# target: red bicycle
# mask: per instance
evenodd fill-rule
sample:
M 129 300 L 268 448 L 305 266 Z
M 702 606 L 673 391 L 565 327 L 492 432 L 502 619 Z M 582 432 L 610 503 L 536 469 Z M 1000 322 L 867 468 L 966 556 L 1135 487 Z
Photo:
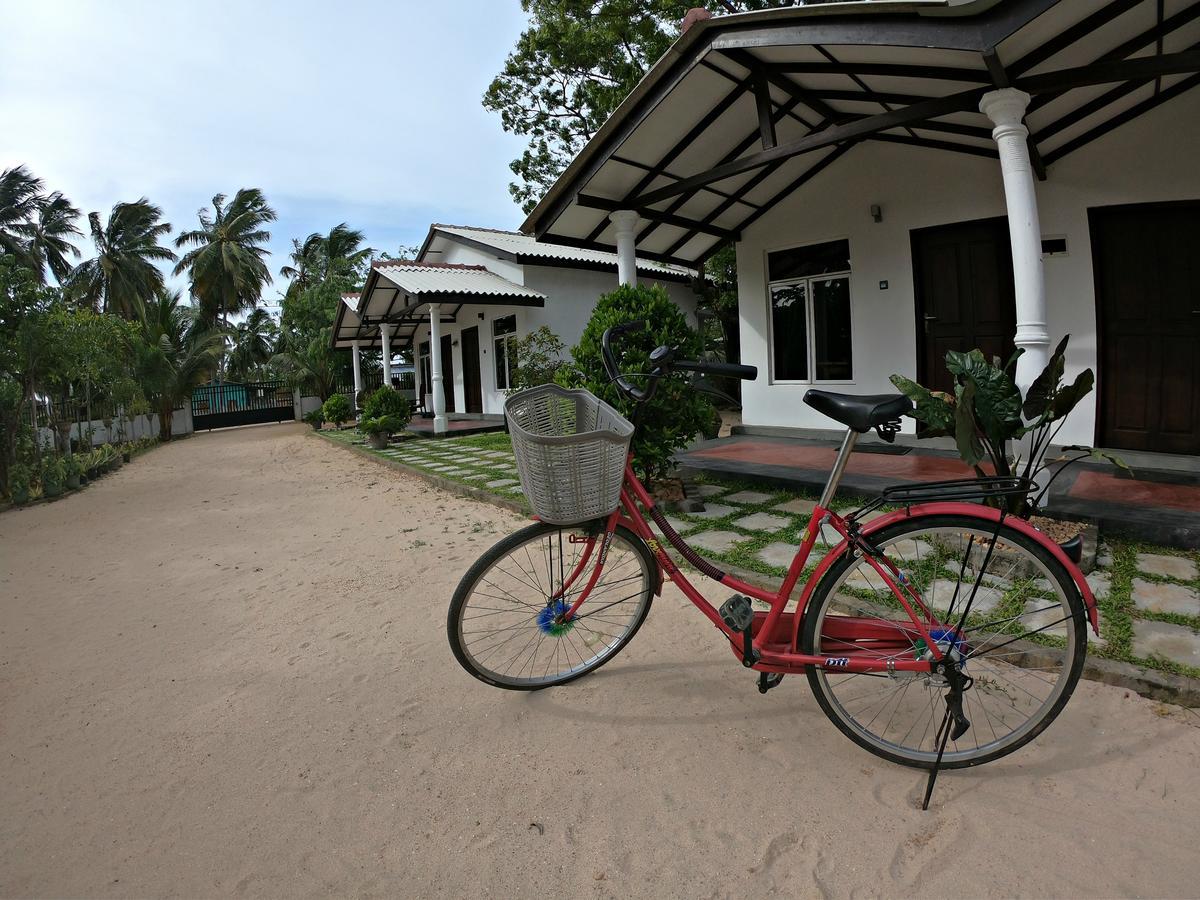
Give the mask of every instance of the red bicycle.
M 892 762 L 931 770 L 929 791 L 939 767 L 969 767 L 994 760 L 1025 745 L 1049 725 L 1068 701 L 1084 664 L 1087 623 L 1098 631 L 1097 604 L 1082 574 L 1057 544 L 1022 519 L 1006 514 L 1003 499 L 1034 487 L 1017 478 L 986 478 L 889 488 L 879 498 L 844 516 L 830 506 L 858 436 L 872 429 L 891 441 L 911 404 L 903 395 L 854 396 L 809 390 L 804 402 L 848 427 L 839 454 L 780 588 L 770 592 L 730 575 L 697 554 L 671 526 L 625 457 L 618 507 L 603 517 L 570 526 L 539 521 L 498 542 L 470 567 L 454 594 L 448 617 L 448 638 L 457 659 L 471 675 L 495 687 L 527 691 L 565 684 L 608 663 L 634 637 L 669 578 L 729 642 L 742 665 L 759 673 L 758 689 L 765 694 L 789 674 L 805 674 L 820 707 L 841 731 L 865 749 Z M 638 404 L 652 397 L 660 379 L 686 372 L 754 380 L 755 367 L 677 359 L 669 346 L 654 349 L 644 388 L 621 373 L 612 339 L 642 328 L 634 323 L 606 331 L 602 343 L 606 369 L 619 390 Z M 692 569 L 736 592 L 717 609 L 696 589 L 652 530 L 651 524 Z M 833 546 L 812 569 L 807 566 L 821 535 Z M 885 504 L 901 508 L 868 521 L 863 516 Z

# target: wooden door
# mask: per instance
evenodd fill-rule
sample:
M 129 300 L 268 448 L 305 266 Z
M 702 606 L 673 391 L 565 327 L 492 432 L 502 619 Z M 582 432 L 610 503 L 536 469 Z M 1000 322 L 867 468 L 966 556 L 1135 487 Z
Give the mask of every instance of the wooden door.
M 1106 447 L 1185 454 L 1200 454 L 1200 201 L 1093 209 L 1089 212 L 1096 286 L 1099 344 L 1098 394 L 1099 398 L 1097 442 Z
M 988 358 L 999 357 L 1006 362 L 1013 352 L 1016 323 L 1011 249 L 1006 218 L 997 218 L 927 228 L 912 232 L 918 343 L 918 382 L 932 389 L 953 392 L 954 380 L 944 365 L 947 351 L 982 350 Z
M 461 341 L 464 381 L 464 406 L 467 413 L 483 413 L 478 327 L 471 327 L 462 332 Z
M 452 340 L 450 335 L 441 337 L 441 360 L 442 380 L 445 402 L 445 412 L 455 412 L 454 381 L 452 346 Z

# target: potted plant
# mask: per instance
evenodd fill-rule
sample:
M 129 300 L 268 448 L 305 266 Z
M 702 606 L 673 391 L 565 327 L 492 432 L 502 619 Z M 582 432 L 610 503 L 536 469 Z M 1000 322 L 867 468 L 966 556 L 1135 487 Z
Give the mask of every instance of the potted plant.
M 303 421 L 310 425 L 314 431 L 320 431 L 325 421 L 322 408 L 318 407 L 303 416 Z
M 367 437 L 369 445 L 377 450 L 386 447 L 389 436 L 404 430 L 411 418 L 411 407 L 407 399 L 391 386 L 384 385 L 367 395 L 363 403 L 363 416 L 358 429 Z
M 350 420 L 354 414 L 348 399 L 343 394 L 334 394 L 325 401 L 321 409 L 324 420 L 332 422 L 338 429 L 346 421 Z
M 43 496 L 47 498 L 54 498 L 62 495 L 65 477 L 61 456 L 49 455 L 42 460 L 40 477 Z
M 66 488 L 70 490 L 76 490 L 81 487 L 82 467 L 78 458 L 73 452 L 63 457 L 64 482 Z
M 1090 368 L 1082 371 L 1070 385 L 1063 381 L 1069 334 L 1057 346 L 1044 369 L 1023 395 L 1013 379 L 1016 362 L 1024 350 L 1020 347 L 1003 366 L 998 358 L 989 361 L 978 348 L 967 353 L 951 351 L 946 354 L 947 369 L 955 376 L 955 393 L 934 392 L 900 375 L 891 376 L 892 383 L 915 403 L 912 416 L 927 426 L 921 437 L 953 436 L 961 458 L 981 476 L 988 474 L 982 465 L 986 458 L 997 476 L 1014 476 L 1037 482 L 1037 493 L 1002 499 L 1010 512 L 1030 520 L 1036 515 L 1054 479 L 1069 465 L 1087 458 L 1102 458 L 1128 471 L 1128 467 L 1120 458 L 1090 447 L 1065 446 L 1064 455 L 1047 460 L 1046 455 L 1067 416 L 1092 389 L 1095 376 Z M 1078 563 L 1083 544 L 1078 530 L 1073 537 L 1054 536 L 1066 552 Z M 1022 454 L 1009 455 L 1009 445 L 1018 446 Z
M 403 430 L 406 423 L 396 416 L 390 415 L 386 415 L 378 417 L 364 417 L 359 424 L 359 430 L 366 436 L 368 445 L 373 449 L 380 450 L 387 448 L 389 436 Z
M 120 445 L 120 452 L 122 463 L 127 463 L 131 461 L 132 455 L 132 447 L 130 443 L 125 442 Z
M 10 498 L 13 504 L 20 505 L 29 501 L 32 485 L 32 471 L 28 465 L 18 462 L 11 466 L 9 473 L 9 482 L 8 489 Z

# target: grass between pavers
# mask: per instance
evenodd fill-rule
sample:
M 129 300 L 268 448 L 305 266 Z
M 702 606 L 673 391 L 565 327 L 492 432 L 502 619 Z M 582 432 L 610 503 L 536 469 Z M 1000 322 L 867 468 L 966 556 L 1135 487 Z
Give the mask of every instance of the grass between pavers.
M 767 564 L 757 554 L 770 543 L 781 542 L 798 546 L 809 519 L 807 514 L 789 514 L 776 509 L 779 505 L 796 498 L 816 500 L 815 491 L 779 489 L 746 480 L 704 474 L 695 481 L 722 488 L 706 500 L 735 507 L 728 515 L 713 519 L 677 512 L 668 514 L 685 538 L 714 530 L 734 532 L 744 538 L 722 553 L 703 549 L 702 556 L 746 571 L 782 579 L 787 569 Z M 1133 579 L 1183 585 L 1200 591 L 1200 579 L 1188 581 L 1138 571 L 1136 560 L 1139 552 L 1184 557 L 1200 564 L 1200 553 L 1139 542 L 1114 539 L 1105 541 L 1112 563 L 1095 569 L 1109 577 L 1109 591 L 1098 593 L 1103 645 L 1090 644 L 1088 653 L 1161 671 L 1200 679 L 1200 668 L 1181 664 L 1161 656 L 1139 657 L 1133 645 L 1133 622 L 1139 619 L 1160 621 L 1200 631 L 1200 617 L 1138 610 L 1132 600 Z M 523 502 L 508 434 L 494 433 L 436 440 L 411 438 L 380 452 L 369 449 L 355 430 L 323 431 L 323 436 L 351 445 L 384 459 L 392 459 L 433 475 L 512 501 Z M 761 511 L 788 519 L 788 524 L 776 532 L 757 531 L 736 525 L 735 521 Z M 748 504 L 725 503 L 725 498 L 744 490 L 770 495 L 766 501 Z M 837 512 L 848 512 L 865 504 L 865 498 L 838 496 L 832 504 Z M 819 542 L 802 577 L 810 577 L 824 553 Z M 489 489 L 488 482 L 513 478 L 513 484 Z M 445 468 L 462 470 L 448 475 Z M 690 568 L 682 559 L 675 560 L 685 568 Z
M 508 434 L 494 433 L 439 439 L 412 437 L 390 445 L 386 450 L 375 450 L 366 445 L 362 435 L 353 429 L 321 430 L 321 436 L 355 447 L 359 450 L 383 459 L 393 460 L 436 477 L 460 484 L 503 499 L 524 504 L 525 500 L 520 484 Z M 512 484 L 489 487 L 489 482 L 511 480 Z
M 1098 592 L 1097 601 L 1100 612 L 1102 645 L 1089 644 L 1088 653 L 1168 673 L 1200 678 L 1200 668 L 1182 664 L 1161 656 L 1137 656 L 1133 643 L 1133 622 L 1138 619 L 1160 621 L 1200 631 L 1200 617 L 1138 610 L 1132 599 L 1133 579 L 1186 586 L 1200 591 L 1200 579 L 1190 581 L 1146 573 L 1137 568 L 1137 554 L 1144 553 L 1181 557 L 1200 564 L 1200 553 L 1133 541 L 1106 539 L 1105 543 L 1112 558 L 1111 566 L 1097 566 L 1096 573 L 1107 575 L 1110 583 L 1107 592 Z M 698 483 L 719 486 L 724 490 L 705 499 L 714 503 L 722 503 L 729 495 L 748 490 L 771 495 L 769 500 L 754 504 L 724 504 L 735 507 L 734 511 L 718 519 L 706 519 L 682 513 L 672 513 L 671 518 L 687 525 L 679 532 L 687 538 L 708 530 L 732 531 L 746 537 L 724 552 L 702 551 L 705 557 L 750 571 L 781 578 L 786 574 L 786 569 L 768 564 L 759 559 L 758 552 L 771 543 L 778 541 L 798 545 L 808 520 L 808 515 L 790 515 L 775 508 L 793 498 L 816 499 L 817 493 L 764 487 L 760 483 L 705 474 L 697 478 Z M 750 531 L 735 525 L 734 521 L 756 512 L 764 512 L 789 518 L 790 525 L 772 533 Z M 864 498 L 838 496 L 831 505 L 839 512 L 849 511 L 864 505 Z M 813 553 L 814 563 L 806 567 L 803 578 L 809 577 L 819 562 L 822 548 L 819 542 Z

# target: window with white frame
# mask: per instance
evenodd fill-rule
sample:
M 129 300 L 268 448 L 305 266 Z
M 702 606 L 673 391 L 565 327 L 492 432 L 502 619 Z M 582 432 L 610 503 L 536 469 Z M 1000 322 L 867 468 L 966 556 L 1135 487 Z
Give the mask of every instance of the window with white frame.
M 771 320 L 771 373 L 773 382 L 837 382 L 853 380 L 849 245 L 847 240 L 839 240 L 768 253 L 768 285 Z
M 500 390 L 507 389 L 512 386 L 517 364 L 516 345 L 516 314 L 496 318 L 493 322 L 493 332 L 496 373 L 496 388 Z

